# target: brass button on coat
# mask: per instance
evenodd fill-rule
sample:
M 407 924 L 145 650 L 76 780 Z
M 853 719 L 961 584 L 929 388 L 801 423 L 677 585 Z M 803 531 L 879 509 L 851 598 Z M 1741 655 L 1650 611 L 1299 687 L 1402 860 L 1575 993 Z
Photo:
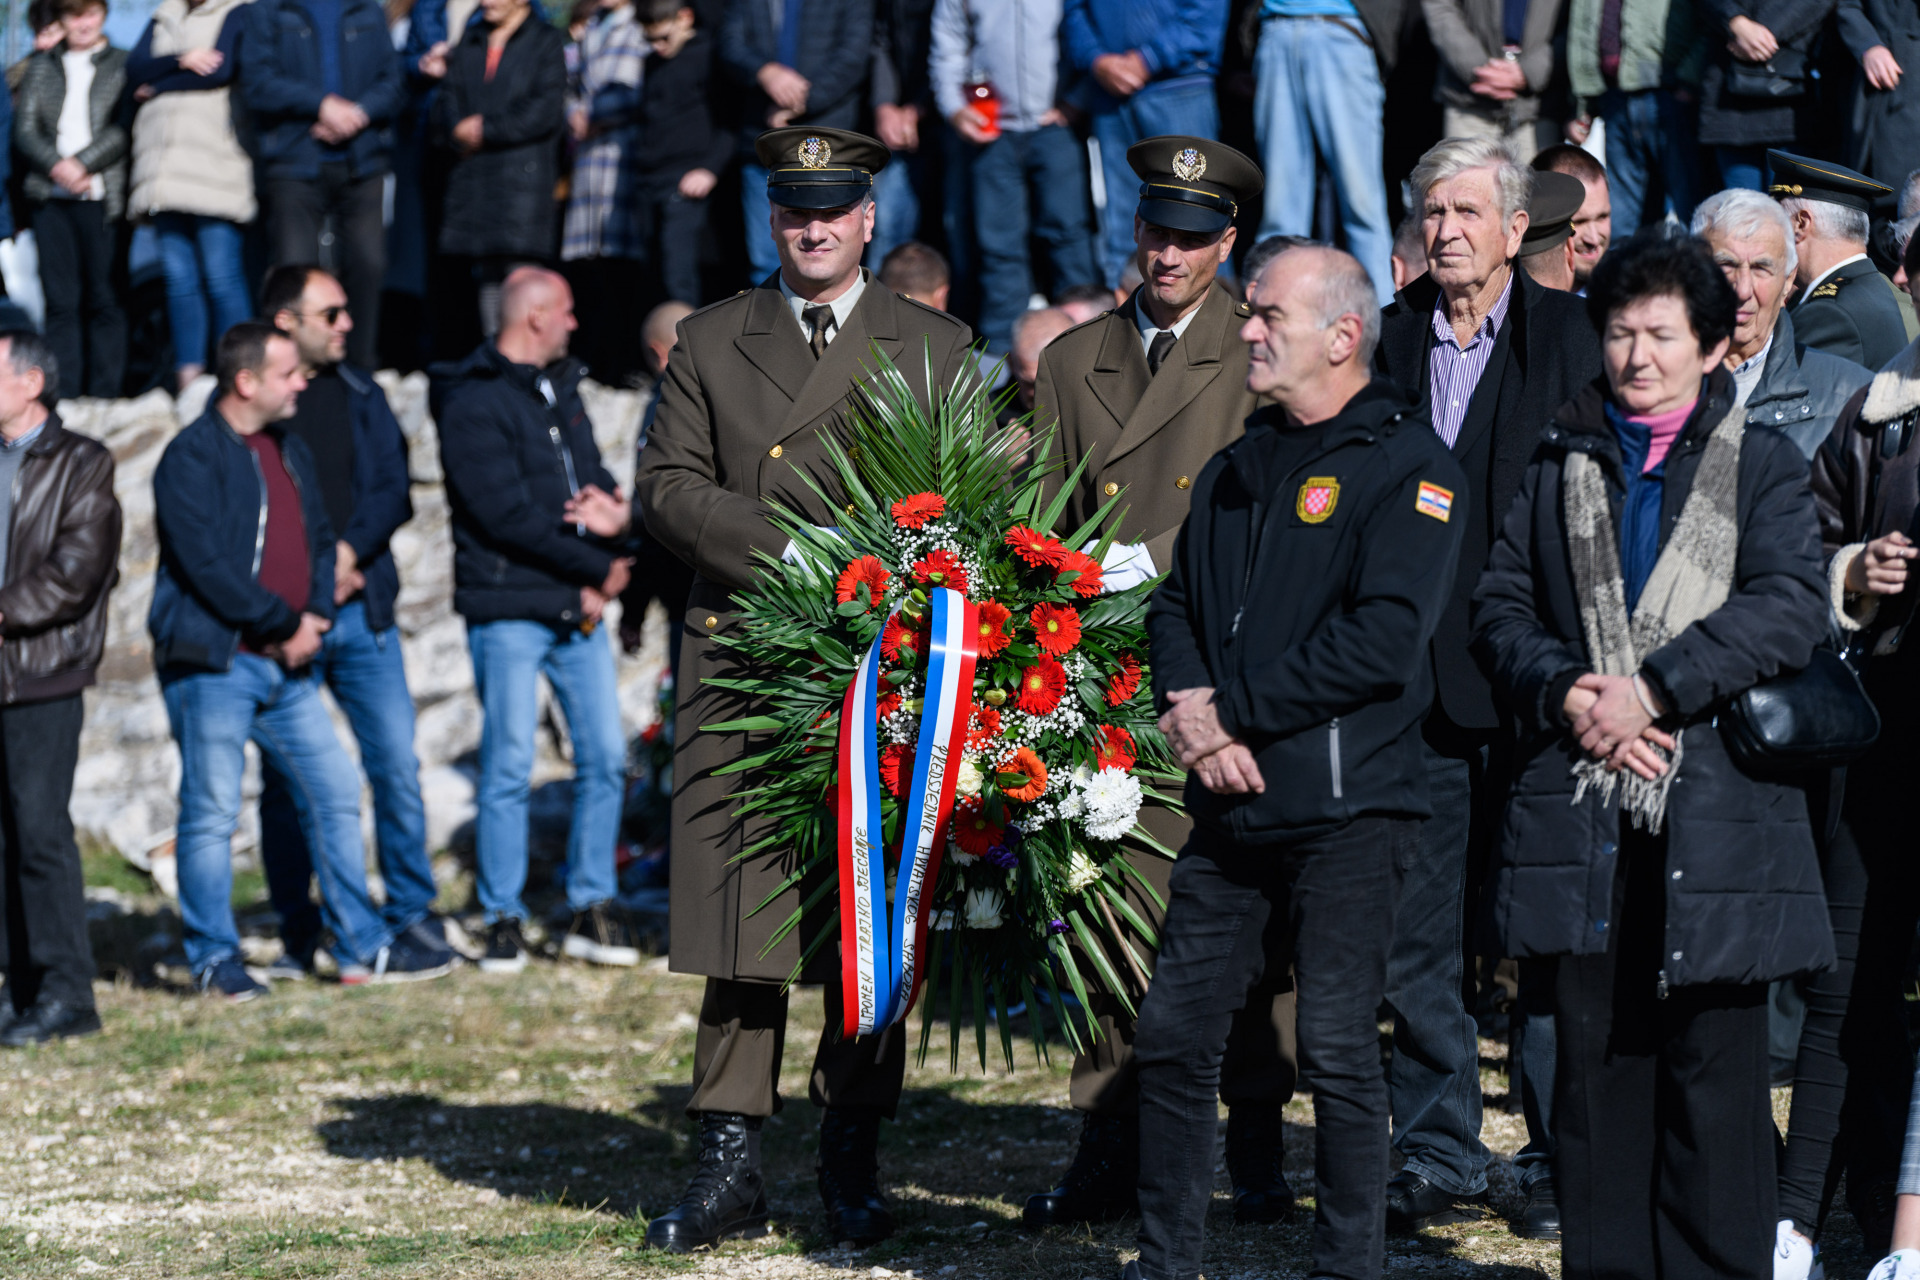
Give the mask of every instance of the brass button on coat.
M 769 456 L 776 459 L 780 458 L 783 453 L 783 447 L 779 445 L 774 445 L 770 451 Z
M 713 616 L 708 616 L 705 620 L 705 625 L 710 629 L 717 627 L 717 617 Z
M 1115 496 L 1119 490 L 1118 484 L 1114 482 L 1107 482 L 1104 487 L 1103 492 L 1108 497 Z
M 1175 482 L 1175 487 L 1181 490 L 1185 490 L 1189 488 L 1191 483 L 1189 477 L 1185 476 L 1181 476 Z

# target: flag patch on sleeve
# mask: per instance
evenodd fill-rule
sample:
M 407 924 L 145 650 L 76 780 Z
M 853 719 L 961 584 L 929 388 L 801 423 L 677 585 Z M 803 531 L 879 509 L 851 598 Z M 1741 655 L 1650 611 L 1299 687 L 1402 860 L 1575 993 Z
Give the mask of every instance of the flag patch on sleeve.
M 1449 521 L 1454 495 L 1452 491 L 1429 482 L 1421 482 L 1418 487 L 1416 499 L 1416 511 L 1444 523 Z

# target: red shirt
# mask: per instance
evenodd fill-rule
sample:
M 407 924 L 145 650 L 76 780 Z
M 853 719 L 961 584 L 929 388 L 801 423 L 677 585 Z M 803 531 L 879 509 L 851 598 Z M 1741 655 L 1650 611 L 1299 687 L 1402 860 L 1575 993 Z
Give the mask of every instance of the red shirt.
M 285 465 L 278 440 L 264 430 L 242 438 L 254 452 L 266 485 L 268 514 L 257 579 L 261 585 L 284 601 L 295 613 L 303 612 L 310 601 L 312 566 L 299 491 Z

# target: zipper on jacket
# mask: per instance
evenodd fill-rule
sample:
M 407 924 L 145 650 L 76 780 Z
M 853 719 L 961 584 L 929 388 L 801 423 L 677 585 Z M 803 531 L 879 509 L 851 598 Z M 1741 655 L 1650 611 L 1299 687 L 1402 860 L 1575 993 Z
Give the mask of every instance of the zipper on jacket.
M 1249 595 L 1264 536 L 1264 519 L 1262 515 L 1263 502 L 1255 500 L 1252 510 L 1252 525 L 1247 566 L 1243 578 L 1241 602 L 1237 608 L 1230 629 L 1230 635 L 1237 635 L 1244 612 L 1245 604 Z
M 263 468 L 257 453 L 243 443 L 253 464 L 260 487 L 260 504 L 251 573 L 257 579 L 263 560 L 264 542 L 268 524 L 269 506 L 268 488 Z
M 1657 998 L 1661 1000 L 1667 999 L 1669 995 L 1669 985 L 1667 971 L 1663 968 L 1658 971 L 1656 988 Z
M 570 495 L 577 494 L 580 488 L 570 451 L 564 447 L 559 426 L 549 423 L 549 435 L 555 450 L 561 460 Z M 576 537 L 585 537 L 586 529 L 584 523 L 575 523 Z
M 1340 719 L 1336 717 L 1328 722 L 1329 754 L 1332 796 L 1336 799 L 1343 799 L 1343 785 L 1340 743 Z

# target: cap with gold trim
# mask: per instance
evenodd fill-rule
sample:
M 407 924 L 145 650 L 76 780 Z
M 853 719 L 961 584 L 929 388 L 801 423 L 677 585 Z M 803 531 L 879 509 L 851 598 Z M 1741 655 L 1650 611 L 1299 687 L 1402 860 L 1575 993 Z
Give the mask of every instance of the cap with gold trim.
M 1212 235 L 1224 231 L 1237 215 L 1241 202 L 1261 192 L 1264 184 L 1260 168 L 1244 154 L 1215 140 L 1185 135 L 1163 135 L 1136 142 L 1126 151 L 1129 164 L 1142 180 L 1137 213 L 1144 222 L 1170 229 Z
M 885 168 L 891 155 L 879 141 L 853 131 L 829 128 L 788 127 L 763 132 L 755 141 L 756 158 L 767 171 L 767 192 L 771 203 L 805 209 L 831 209 L 853 204 L 872 192 L 874 174 Z
M 1836 204 L 1870 213 L 1875 204 L 1894 193 L 1891 187 L 1856 171 L 1827 161 L 1814 159 L 1779 150 L 1768 150 L 1767 157 L 1770 177 L 1767 192 L 1776 198 L 1799 198 Z
M 1585 200 L 1585 186 L 1581 180 L 1568 174 L 1551 171 L 1538 171 L 1533 174 L 1533 190 L 1528 204 L 1529 224 L 1524 234 L 1520 256 L 1526 257 L 1556 249 L 1571 238 L 1573 219 Z

